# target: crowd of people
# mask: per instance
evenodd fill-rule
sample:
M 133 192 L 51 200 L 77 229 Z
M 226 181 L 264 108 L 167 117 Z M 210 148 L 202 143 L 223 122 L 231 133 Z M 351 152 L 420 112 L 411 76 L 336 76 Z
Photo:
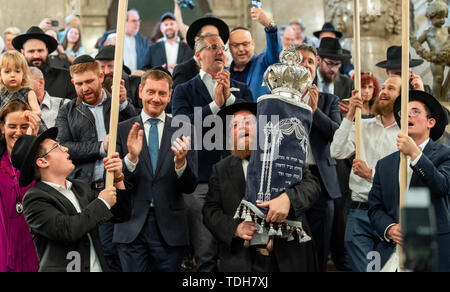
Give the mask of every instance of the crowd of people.
M 408 186 L 429 188 L 436 219 L 436 271 L 450 271 L 450 148 L 438 142 L 448 122 L 448 112 L 432 95 L 420 76 L 410 72 L 410 88 L 401 88 L 401 46 L 388 47 L 386 57 L 376 66 L 387 69 L 388 79 L 379 81 L 370 71 L 361 73 L 361 92 L 354 90 L 354 74 L 350 52 L 340 46 L 341 33 L 328 22 L 312 36 L 306 36 L 304 23 L 299 18 L 281 26 L 261 8 L 251 8 L 251 18 L 266 35 L 266 47 L 257 55 L 251 31 L 245 27 L 229 28 L 224 21 L 210 14 L 187 26 L 183 21 L 180 8 L 175 0 L 175 11 L 162 14 L 158 30 L 161 34 L 153 44 L 140 32 L 140 13 L 133 9 L 127 12 L 116 153 L 108 156 L 114 68 L 116 31 L 106 31 L 99 39 L 97 52 L 88 56 L 82 43 L 80 18 L 73 16 L 66 17 L 64 31 L 55 31 L 49 18 L 21 33 L 14 27 L 4 31 L 5 47 L 0 59 L 0 165 L 0 272 L 112 271 L 117 272 L 175 272 L 184 270 L 203 272 L 227 272 L 328 271 L 330 260 L 338 271 L 366 272 L 371 260 L 368 253 L 379 252 L 382 266 L 404 241 L 399 223 L 399 152 L 408 156 Z M 257 137 L 257 102 L 260 97 L 271 92 L 262 79 L 268 67 L 279 62 L 282 49 L 294 49 L 303 57 L 300 65 L 307 69 L 313 82 L 307 91 L 312 117 L 312 123 L 302 180 L 265 204 L 267 225 L 284 222 L 290 213 L 302 218 L 304 230 L 311 241 L 302 241 L 300 235 L 293 234 L 293 240 L 277 237 L 270 244 L 252 243 L 260 227 L 250 220 L 236 219 L 235 212 L 246 192 L 247 169 Z M 408 110 L 408 135 L 400 134 L 400 97 L 402 90 L 410 90 Z M 355 113 L 359 107 L 362 113 L 362 157 L 356 160 Z M 218 119 L 227 124 L 219 137 L 211 138 L 209 132 Z M 115 187 L 106 187 L 106 172 L 113 173 Z M 224 150 L 225 137 L 232 137 L 231 151 Z M 410 68 L 420 65 L 424 60 L 410 59 Z M 215 146 L 200 145 L 209 138 Z

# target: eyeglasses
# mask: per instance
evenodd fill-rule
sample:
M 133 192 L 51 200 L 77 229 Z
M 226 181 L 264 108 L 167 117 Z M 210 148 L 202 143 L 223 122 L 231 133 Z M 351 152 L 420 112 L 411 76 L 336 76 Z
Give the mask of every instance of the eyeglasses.
M 61 149 L 59 150 L 63 152 L 66 150 L 58 143 L 56 143 L 48 152 L 38 158 L 42 158 L 48 155 L 49 153 L 58 148 Z
M 242 43 L 232 43 L 228 44 L 233 48 L 236 48 L 234 49 L 241 47 L 239 46 L 244 46 L 242 47 L 246 48 L 252 43 L 250 42 L 244 42 Z
M 328 67 L 331 69 L 336 68 L 341 68 L 339 67 L 343 64 L 339 62 L 337 63 L 324 60 L 323 60 L 324 62 L 327 66 Z
M 408 111 L 408 116 L 415 117 L 419 116 L 422 112 L 422 111 L 416 108 L 414 108 Z M 399 110 L 398 115 L 401 119 L 401 111 L 400 112 Z M 432 118 L 432 116 L 431 115 L 427 115 L 427 118 Z
M 373 73 L 371 72 L 361 72 L 361 75 L 364 75 L 373 76 Z
M 204 49 L 212 50 L 216 52 L 218 52 L 220 50 L 226 52 L 227 52 L 228 49 L 223 45 L 221 44 L 210 44 L 205 46 L 204 46 L 200 51 Z

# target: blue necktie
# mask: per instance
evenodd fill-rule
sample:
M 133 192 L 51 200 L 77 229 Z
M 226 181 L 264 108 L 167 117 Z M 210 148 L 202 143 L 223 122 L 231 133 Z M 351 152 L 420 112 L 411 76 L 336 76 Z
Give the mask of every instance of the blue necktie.
M 159 148 L 158 129 L 157 125 L 159 121 L 159 119 L 154 119 L 152 118 L 148 120 L 150 122 L 151 126 L 149 133 L 148 140 L 149 153 L 150 155 L 152 166 L 153 172 L 155 175 L 157 164 Z
M 329 93 L 329 84 L 325 83 L 324 82 L 323 89 L 324 94 L 325 93 Z

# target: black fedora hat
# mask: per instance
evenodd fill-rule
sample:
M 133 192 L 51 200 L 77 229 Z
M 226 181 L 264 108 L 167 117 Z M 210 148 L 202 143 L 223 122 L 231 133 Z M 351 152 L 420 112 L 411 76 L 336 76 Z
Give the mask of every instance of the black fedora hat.
M 334 33 L 337 38 L 340 39 L 342 36 L 342 32 L 337 31 L 331 22 L 326 22 L 323 26 L 321 30 L 319 31 L 314 32 L 313 35 L 318 38 L 320 38 L 320 34 L 323 32 L 330 32 Z
M 330 38 L 326 37 L 321 40 L 320 45 L 318 51 L 318 55 L 322 58 L 327 58 L 333 60 L 338 60 L 343 61 L 351 59 L 351 55 L 347 53 L 342 49 L 338 39 L 334 38 Z
M 41 143 L 46 139 L 50 139 L 55 140 L 57 136 L 58 132 L 58 128 L 54 127 L 47 130 L 38 136 L 23 135 L 19 137 L 14 146 L 11 155 L 11 160 L 13 165 L 16 169 L 20 170 L 19 185 L 23 187 L 28 185 L 35 179 L 34 174 L 34 167 L 37 157 L 37 152 Z
M 102 61 L 111 61 L 115 59 L 115 46 L 109 45 L 102 48 L 95 57 L 95 60 Z M 123 71 L 129 75 L 131 75 L 132 72 L 131 71 L 127 66 L 123 65 Z
M 436 142 L 443 134 L 448 123 L 448 117 L 447 112 L 437 99 L 431 95 L 423 91 L 413 91 L 415 90 L 409 92 L 409 102 L 414 101 L 418 101 L 426 105 L 426 106 L 430 111 L 432 116 L 436 121 L 435 126 L 431 129 L 430 134 L 430 138 Z M 397 123 L 401 128 L 401 118 L 399 114 L 401 110 L 401 97 L 398 97 L 394 104 L 394 115 Z
M 48 49 L 48 54 L 49 54 L 56 50 L 58 46 L 58 42 L 52 37 L 44 33 L 44 31 L 40 28 L 36 26 L 32 26 L 27 32 L 16 37 L 12 40 L 12 44 L 15 49 L 19 51 L 23 48 L 23 46 L 28 40 L 33 39 L 37 39 L 45 43 Z
M 225 45 L 228 41 L 230 32 L 228 26 L 225 22 L 218 18 L 214 17 L 205 17 L 199 19 L 192 23 L 187 32 L 186 39 L 190 48 L 194 51 L 195 42 L 195 38 L 203 27 L 207 25 L 211 25 L 217 27 L 219 34 Z
M 402 65 L 402 47 L 400 46 L 392 46 L 387 49 L 387 60 L 377 63 L 376 66 L 379 67 L 386 69 L 401 69 Z M 424 61 L 425 60 L 417 59 L 411 59 L 411 55 L 409 53 L 409 67 L 415 67 L 421 65 Z

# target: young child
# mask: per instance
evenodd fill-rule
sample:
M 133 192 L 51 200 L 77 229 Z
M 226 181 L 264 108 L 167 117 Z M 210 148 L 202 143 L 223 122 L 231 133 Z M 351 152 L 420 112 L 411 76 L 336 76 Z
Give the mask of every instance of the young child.
M 33 113 L 37 114 L 40 118 L 41 112 L 36 95 L 30 87 L 30 75 L 27 62 L 24 56 L 17 51 L 9 51 L 0 56 L 0 72 L 1 76 L 0 81 L 0 110 L 8 103 L 14 100 L 20 100 L 30 106 Z
M 449 10 L 447 3 L 441 0 L 434 0 L 427 5 L 426 16 L 431 22 L 432 26 L 425 30 L 418 39 L 420 45 L 426 41 L 429 47 L 431 55 L 435 55 L 450 50 L 450 26 L 444 26 Z M 445 66 L 450 66 L 450 62 L 448 59 L 440 62 L 430 62 L 430 65 L 433 76 L 433 90 L 434 96 L 438 98 L 443 96 L 442 93 L 446 94 L 445 92 L 441 92 L 444 79 Z

